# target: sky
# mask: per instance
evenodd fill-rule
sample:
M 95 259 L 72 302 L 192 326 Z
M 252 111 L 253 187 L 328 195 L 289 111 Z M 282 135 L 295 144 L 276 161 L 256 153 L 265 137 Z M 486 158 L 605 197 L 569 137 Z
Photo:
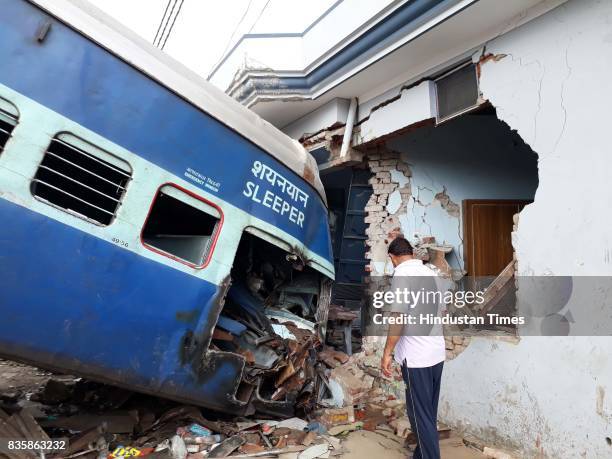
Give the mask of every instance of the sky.
M 335 2 L 331 0 L 310 0 L 306 2 L 302 0 L 184 0 L 170 36 L 165 44 L 164 51 L 204 77 L 207 77 L 214 67 L 239 39 L 244 33 L 266 33 L 301 32 Z M 152 43 L 169 0 L 91 0 L 89 1 Z

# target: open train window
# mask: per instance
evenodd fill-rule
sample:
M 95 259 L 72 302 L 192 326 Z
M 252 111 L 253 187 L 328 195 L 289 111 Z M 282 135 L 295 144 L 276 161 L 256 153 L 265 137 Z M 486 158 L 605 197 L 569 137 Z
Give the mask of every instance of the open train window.
M 109 225 L 116 215 L 132 173 L 128 163 L 68 133 L 60 133 L 52 140 L 32 181 L 31 190 L 35 197 L 49 204 L 99 225 Z
M 16 108 L 11 104 L 3 99 L 0 98 L 0 155 L 4 148 L 6 143 L 10 137 L 13 130 L 17 123 L 18 117 L 18 113 Z
M 144 225 L 141 237 L 143 243 L 147 248 L 194 267 L 201 268 L 207 264 L 220 229 L 222 218 L 221 210 L 213 204 L 185 190 L 180 189 L 174 185 L 163 185 L 158 191 Z

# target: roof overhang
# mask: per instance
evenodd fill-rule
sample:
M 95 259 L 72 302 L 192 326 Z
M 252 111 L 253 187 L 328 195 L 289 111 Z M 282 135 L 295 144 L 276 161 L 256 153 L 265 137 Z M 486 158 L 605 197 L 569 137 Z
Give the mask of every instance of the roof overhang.
M 470 56 L 489 40 L 518 26 L 561 4 L 565 0 L 515 0 L 502 2 L 498 0 L 408 0 L 390 12 L 364 32 L 341 45 L 336 53 L 306 69 L 278 71 L 271 69 L 241 69 L 227 91 L 234 98 L 252 109 L 273 124 L 282 128 L 336 98 L 360 97 L 360 105 L 395 88 L 427 77 Z M 369 113 L 360 113 L 360 120 Z

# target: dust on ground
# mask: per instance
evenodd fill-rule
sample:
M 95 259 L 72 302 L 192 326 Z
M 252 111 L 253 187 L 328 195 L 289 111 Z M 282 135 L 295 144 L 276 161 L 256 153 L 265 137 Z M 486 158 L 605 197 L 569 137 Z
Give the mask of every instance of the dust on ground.
M 374 458 L 395 459 L 405 459 L 409 457 L 409 452 L 400 442 L 378 432 L 364 431 L 357 431 L 348 435 L 343 445 L 347 452 L 339 457 L 354 459 L 370 459 Z M 486 457 L 479 451 L 465 446 L 461 438 L 457 436 L 450 436 L 452 437 L 440 441 L 442 459 L 482 459 Z
M 7 360 L 0 359 L 0 393 L 3 394 L 14 392 L 27 392 L 34 391 L 43 386 L 52 375 L 52 374 L 43 370 L 23 364 Z M 66 379 L 73 379 L 73 377 L 67 376 Z M 55 374 L 55 378 L 63 378 Z

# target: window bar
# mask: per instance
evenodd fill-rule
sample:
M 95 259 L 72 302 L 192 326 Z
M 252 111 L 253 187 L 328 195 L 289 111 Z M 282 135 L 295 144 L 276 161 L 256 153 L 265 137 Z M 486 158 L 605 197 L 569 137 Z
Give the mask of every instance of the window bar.
M 55 137 L 52 142 L 58 142 L 76 152 L 82 154 L 106 167 L 111 169 L 121 174 L 131 180 L 131 175 L 120 169 L 118 167 L 103 161 L 93 156 L 88 153 L 73 146 Z
M 125 188 L 124 187 L 88 170 L 68 160 L 49 150 L 48 150 L 46 154 L 48 154 L 61 160 L 88 173 L 102 180 L 123 190 L 125 190 Z
M 47 166 L 41 165 L 40 168 L 48 170 L 58 175 L 82 186 L 101 195 L 118 203 L 121 201 L 96 189 L 78 181 L 78 180 L 74 179 L 63 174 Z
M 59 188 L 49 184 L 39 179 L 33 179 L 33 182 L 37 182 L 44 185 L 56 190 L 88 205 L 94 208 L 114 217 L 116 213 L 114 213 L 90 203 Z M 96 220 L 93 217 L 92 220 Z M 59 207 L 55 204 L 53 205 Z M 90 216 L 86 218 L 91 218 Z M 50 202 L 53 204 L 51 200 Z

